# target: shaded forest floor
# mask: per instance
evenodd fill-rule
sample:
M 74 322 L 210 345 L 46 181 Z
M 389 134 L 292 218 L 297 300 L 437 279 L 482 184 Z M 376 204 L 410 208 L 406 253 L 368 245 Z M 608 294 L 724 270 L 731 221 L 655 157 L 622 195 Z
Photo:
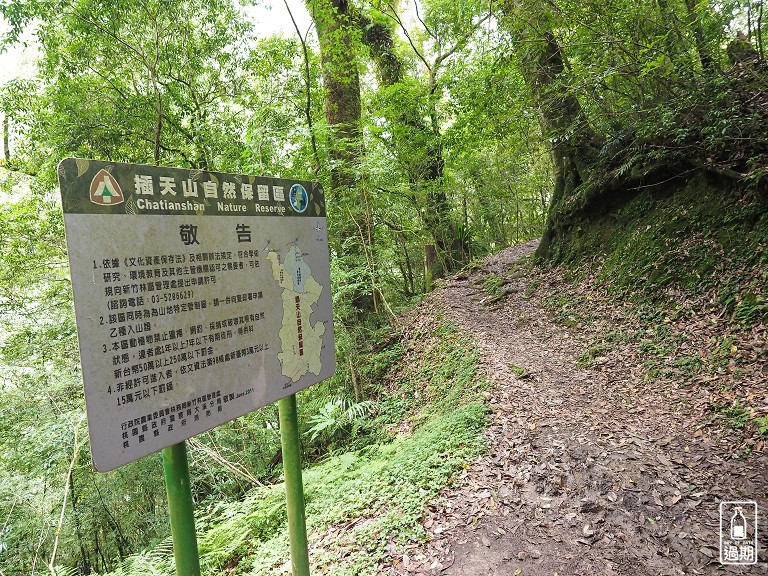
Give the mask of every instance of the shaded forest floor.
M 591 279 L 588 270 L 579 282 L 566 281 L 563 270 L 536 270 L 528 258 L 536 245 L 534 241 L 501 252 L 449 280 L 410 315 L 407 330 L 423 331 L 445 318 L 474 339 L 481 354 L 481 370 L 493 385 L 485 394 L 491 409 L 487 454 L 472 461 L 453 485 L 443 490 L 423 520 L 427 543 L 392 549 L 387 574 L 422 574 L 535 576 L 618 575 L 625 576 L 734 573 L 768 574 L 764 518 L 758 566 L 725 568 L 719 564 L 719 501 L 756 500 L 763 513 L 768 505 L 768 458 L 759 425 L 768 410 L 766 331 L 763 323 L 735 332 L 730 319 L 709 311 L 706 295 L 696 301 L 679 301 L 675 309 L 650 312 L 639 305 L 620 301 Z

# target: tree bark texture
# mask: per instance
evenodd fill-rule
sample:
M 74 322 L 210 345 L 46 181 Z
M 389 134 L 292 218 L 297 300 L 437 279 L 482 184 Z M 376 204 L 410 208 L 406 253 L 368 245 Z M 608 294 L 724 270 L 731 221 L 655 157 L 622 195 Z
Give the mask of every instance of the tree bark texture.
M 563 50 L 554 33 L 553 18 L 545 6 L 522 6 L 510 0 L 502 5 L 507 23 L 520 39 L 519 46 L 523 77 L 531 92 L 534 104 L 538 110 L 542 133 L 548 140 L 553 163 L 554 187 L 543 236 L 536 256 L 540 258 L 552 258 L 553 243 L 558 233 L 558 213 L 564 203 L 588 177 L 590 169 L 596 157 L 596 137 L 576 96 L 569 90 Z
M 314 21 L 320 48 L 325 96 L 325 114 L 328 131 L 328 149 L 331 179 L 331 196 L 343 212 L 343 218 L 337 229 L 338 244 L 335 249 L 340 258 L 340 265 L 347 269 L 348 276 L 361 278 L 356 283 L 358 288 L 350 291 L 350 305 L 358 312 L 376 311 L 377 305 L 377 290 L 375 277 L 373 249 L 375 243 L 368 193 L 364 188 L 362 163 L 363 151 L 361 128 L 361 102 L 358 63 L 358 46 L 355 38 L 357 22 L 353 17 L 351 5 L 345 0 L 307 0 L 307 5 Z M 371 286 L 363 288 L 367 279 Z
M 321 54 L 324 87 L 326 93 L 325 114 L 329 132 L 329 154 L 331 162 L 331 186 L 334 191 L 353 186 L 356 181 L 362 153 L 360 125 L 361 117 L 360 82 L 356 52 L 353 37 L 356 24 L 351 17 L 349 3 L 345 0 L 308 0 L 308 6 L 316 27 Z

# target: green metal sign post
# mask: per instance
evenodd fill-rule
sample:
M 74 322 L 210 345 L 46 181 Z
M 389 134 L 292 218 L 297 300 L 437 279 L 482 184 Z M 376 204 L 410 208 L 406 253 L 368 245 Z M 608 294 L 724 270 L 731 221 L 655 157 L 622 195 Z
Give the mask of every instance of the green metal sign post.
M 175 561 L 178 576 L 200 576 L 199 556 L 196 536 L 193 504 L 187 457 L 186 445 L 183 441 L 162 450 L 162 457 L 168 500 Z
M 297 416 L 296 397 L 294 393 L 278 401 L 286 492 L 287 510 L 292 571 L 292 576 L 309 576 L 308 544 L 307 539 L 299 435 Z

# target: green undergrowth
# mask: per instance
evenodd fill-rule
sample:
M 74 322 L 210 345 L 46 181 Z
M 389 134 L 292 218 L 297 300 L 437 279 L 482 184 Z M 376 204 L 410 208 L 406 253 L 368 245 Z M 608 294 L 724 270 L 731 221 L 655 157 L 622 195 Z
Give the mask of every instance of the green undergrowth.
M 725 403 L 716 401 L 711 404 L 714 411 L 722 416 L 730 427 L 737 430 L 756 428 L 758 436 L 763 439 L 768 438 L 768 416 L 756 416 L 754 407 L 744 406 L 740 400 L 734 401 Z
M 506 294 L 503 287 L 505 282 L 495 274 L 492 273 L 475 282 L 478 283 L 487 295 L 484 299 L 484 303 L 491 304 L 497 302 L 504 298 Z
M 488 384 L 477 375 L 478 357 L 470 342 L 448 323 L 413 328 L 407 337 L 392 339 L 387 346 L 370 355 L 360 372 L 374 371 L 381 380 L 380 396 L 359 430 L 367 430 L 365 439 L 359 434 L 349 442 L 355 448 L 345 451 L 339 446 L 326 459 L 304 470 L 304 483 L 312 572 L 342 575 L 378 574 L 380 565 L 387 565 L 389 550 L 424 540 L 425 535 L 419 521 L 425 514 L 425 504 L 453 479 L 467 461 L 482 452 L 487 409 L 480 399 L 480 393 Z M 284 486 L 280 483 L 250 490 L 241 500 L 216 502 L 197 512 L 200 554 L 203 574 L 290 574 Z M 159 546 L 127 559 L 115 574 L 173 574 L 173 565 L 168 540 Z

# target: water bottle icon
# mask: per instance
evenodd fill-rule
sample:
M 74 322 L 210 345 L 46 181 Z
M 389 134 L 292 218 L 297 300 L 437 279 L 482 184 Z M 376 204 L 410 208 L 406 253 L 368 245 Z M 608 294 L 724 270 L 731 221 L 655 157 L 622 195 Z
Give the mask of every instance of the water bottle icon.
M 730 535 L 733 540 L 745 540 L 747 537 L 747 532 L 746 521 L 741 507 L 737 506 L 731 519 L 730 528 Z

